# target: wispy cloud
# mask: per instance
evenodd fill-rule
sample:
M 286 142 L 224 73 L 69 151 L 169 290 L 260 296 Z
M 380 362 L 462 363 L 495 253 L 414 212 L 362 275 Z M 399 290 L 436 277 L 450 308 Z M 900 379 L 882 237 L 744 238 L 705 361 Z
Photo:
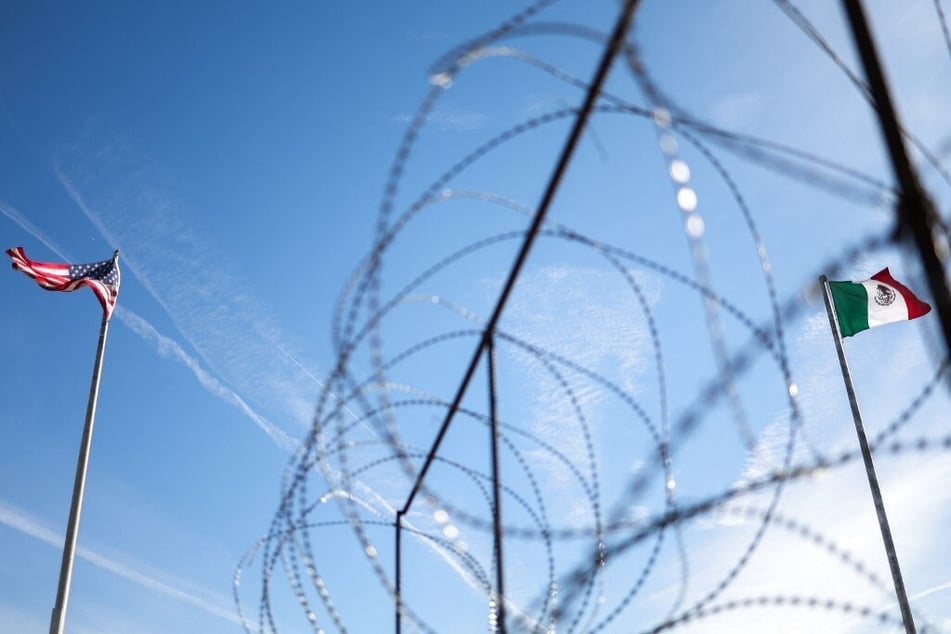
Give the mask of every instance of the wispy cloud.
M 104 555 L 92 548 L 81 546 L 77 547 L 77 556 L 99 568 L 145 588 L 197 608 L 211 615 L 238 624 L 242 623 L 230 605 L 231 601 L 222 596 L 197 586 L 191 582 L 175 578 L 170 575 L 130 564 Z M 24 511 L 0 500 L 0 523 L 25 535 L 60 549 L 63 543 L 63 536 L 50 528 L 41 521 Z
M 269 316 L 230 269 L 229 260 L 204 240 L 186 221 L 186 210 L 155 182 L 158 177 L 129 148 L 111 147 L 95 171 L 89 172 L 83 168 L 90 154 L 100 154 L 93 148 L 82 146 L 60 156 L 55 167 L 56 176 L 77 207 L 108 241 L 122 250 L 124 265 L 166 312 L 184 338 L 222 383 L 229 385 L 247 401 L 274 410 L 269 417 L 278 415 L 303 427 L 310 421 L 312 389 L 310 380 L 278 347 L 289 347 Z
M 810 479 L 790 483 L 785 489 L 776 512 L 820 534 L 878 578 L 877 584 L 803 534 L 774 525 L 720 601 L 755 596 L 819 597 L 898 614 L 879 529 L 861 459 L 847 465 L 823 472 Z M 945 455 L 892 455 L 877 452 L 875 462 L 890 522 L 919 626 L 925 623 L 934 604 L 924 600 L 951 588 L 947 575 L 932 568 L 935 545 L 943 542 L 951 495 L 944 484 L 951 476 L 951 464 Z M 843 450 L 857 451 L 857 441 L 824 310 L 803 322 L 789 348 L 793 351 L 800 404 L 811 434 L 829 457 Z M 887 366 L 865 356 L 875 354 L 877 334 L 866 334 L 850 348 L 854 365 L 863 381 L 857 386 L 870 435 L 906 405 L 928 375 L 927 355 L 913 324 L 891 326 L 889 349 L 891 353 Z M 705 556 L 693 562 L 691 586 L 705 589 L 713 587 L 751 542 L 755 519 L 738 520 L 726 514 L 718 525 L 702 523 Z M 759 445 L 749 457 L 742 479 L 758 478 L 782 465 L 790 423 L 787 411 L 761 430 Z M 818 609 L 796 609 L 783 619 L 785 631 L 821 631 L 868 632 L 874 623 L 843 612 Z M 697 624 L 700 629 L 749 632 L 749 610 L 737 610 Z M 913 419 L 914 438 L 943 432 L 942 417 L 923 409 Z M 795 462 L 810 463 L 810 457 L 800 449 Z M 768 493 L 755 496 L 755 502 L 766 502 Z
M 556 353 L 594 371 L 609 371 L 622 388 L 634 392 L 643 390 L 643 375 L 647 370 L 648 331 L 639 306 L 632 294 L 617 293 L 618 275 L 610 272 L 565 265 L 558 265 L 527 272 L 511 302 L 503 321 L 503 328 L 534 346 Z M 531 393 L 536 404 L 532 431 L 546 437 L 557 430 L 560 448 L 574 463 L 587 463 L 583 437 L 569 431 L 578 429 L 572 408 L 566 407 L 563 387 L 551 373 L 526 353 L 512 350 L 533 383 Z M 604 394 L 599 390 L 588 390 L 576 385 L 578 401 L 592 417 Z M 656 299 L 657 291 L 655 287 L 648 293 Z
M 64 260 L 68 260 L 64 252 L 56 243 L 37 227 L 32 223 L 18 210 L 14 207 L 0 200 L 0 212 L 31 235 Z
M 211 373 L 203 368 L 197 359 L 188 354 L 176 341 L 158 332 L 152 324 L 136 313 L 119 305 L 113 315 L 136 334 L 155 346 L 156 350 L 163 356 L 174 359 L 189 369 L 201 385 L 211 394 L 237 407 L 265 432 L 280 447 L 288 451 L 297 449 L 298 443 L 277 426 L 258 413 L 236 392 L 225 385 Z M 0 201 L 0 212 L 46 246 L 64 261 L 73 261 L 70 256 L 40 229 L 26 219 L 24 215 L 12 206 Z
M 755 93 L 734 93 L 721 96 L 711 106 L 712 122 L 723 129 L 739 129 L 746 122 L 757 117 L 760 113 L 762 108 L 762 97 Z
M 236 406 L 267 434 L 278 446 L 290 452 L 296 450 L 300 444 L 288 435 L 284 431 L 251 408 L 238 393 L 224 385 L 208 372 L 175 341 L 161 334 L 145 319 L 128 309 L 118 306 L 114 315 L 133 331 L 147 341 L 154 344 L 159 353 L 163 356 L 174 359 L 189 369 L 202 387 L 212 394 Z
M 442 130 L 450 130 L 465 131 L 478 129 L 487 123 L 489 119 L 487 115 L 478 112 L 451 110 L 443 110 L 430 113 L 427 117 L 427 122 Z M 393 118 L 395 121 L 402 124 L 406 124 L 412 121 L 413 115 L 404 114 Z
M 40 633 L 48 631 L 49 623 L 40 621 L 25 613 L 21 610 L 14 606 L 0 603 L 0 623 L 3 623 L 12 632 L 16 632 L 20 634 L 25 634 Z

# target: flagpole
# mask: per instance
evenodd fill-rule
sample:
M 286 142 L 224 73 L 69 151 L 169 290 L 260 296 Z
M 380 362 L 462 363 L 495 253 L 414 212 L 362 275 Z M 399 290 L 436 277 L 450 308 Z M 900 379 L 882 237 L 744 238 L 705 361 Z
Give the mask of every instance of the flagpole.
M 63 552 L 56 600 L 52 613 L 50 627 L 50 634 L 63 634 L 74 559 L 90 449 L 99 389 L 101 371 L 109 320 L 108 315 L 104 309 L 101 325 L 96 356 L 89 394 L 83 434 L 77 464 L 71 504 Z
M 493 483 L 493 543 L 496 565 L 496 611 L 490 616 L 496 626 L 489 629 L 507 634 L 504 582 L 501 506 L 501 485 L 499 455 L 499 423 L 497 413 L 495 356 L 495 335 L 490 335 L 487 344 L 487 365 L 489 398 L 492 479 Z
M 840 334 L 838 321 L 830 294 L 827 277 L 823 274 L 819 279 L 822 286 L 824 299 L 847 393 L 870 488 L 898 602 L 906 634 L 915 634 L 916 630 L 900 569 L 898 559 L 887 518 L 877 477 L 874 467 L 871 452 L 858 405 Z

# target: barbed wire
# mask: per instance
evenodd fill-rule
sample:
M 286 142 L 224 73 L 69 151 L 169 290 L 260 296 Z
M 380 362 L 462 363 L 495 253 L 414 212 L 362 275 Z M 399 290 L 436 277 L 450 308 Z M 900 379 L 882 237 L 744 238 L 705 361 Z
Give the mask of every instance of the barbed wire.
M 620 79 L 599 91 L 559 66 L 502 42 L 533 37 L 566 37 L 606 48 L 612 38 L 593 27 L 542 19 L 558 2 L 542 0 L 449 52 L 431 67 L 429 88 L 409 122 L 385 181 L 372 247 L 348 279 L 334 306 L 331 337 L 337 359 L 317 399 L 312 426 L 283 473 L 279 505 L 263 537 L 244 554 L 232 579 L 234 600 L 245 632 L 284 632 L 282 610 L 291 602 L 301 613 L 287 631 L 357 631 L 367 615 L 352 615 L 347 578 L 333 586 L 335 568 L 359 569 L 378 585 L 375 628 L 391 618 L 413 631 L 656 632 L 695 626 L 742 611 L 810 611 L 857 619 L 865 627 L 902 625 L 893 608 L 873 607 L 890 590 L 858 551 L 783 504 L 821 477 L 841 477 L 860 460 L 858 450 L 833 450 L 806 421 L 815 414 L 796 367 L 801 342 L 793 340 L 815 311 L 815 281 L 821 274 L 844 278 L 856 261 L 895 251 L 894 231 L 874 228 L 842 245 L 806 277 L 780 283 L 762 226 L 762 202 L 748 194 L 748 165 L 843 202 L 878 209 L 899 197 L 878 177 L 799 148 L 712 125 L 689 113 L 659 87 L 631 37 L 620 43 L 616 57 L 647 105 L 624 98 Z M 650 244 L 641 253 L 618 236 L 603 240 L 596 230 L 540 215 L 545 209 L 463 184 L 517 143 L 545 135 L 585 114 L 619 118 L 625 129 L 652 136 L 657 169 L 639 165 L 637 177 L 665 183 L 669 224 L 685 238 L 686 266 L 677 256 L 661 262 Z M 514 62 L 589 96 L 588 108 L 562 107 L 507 127 L 459 157 L 401 206 L 398 199 L 425 126 L 449 88 L 478 64 L 497 58 Z M 622 327 L 554 290 L 551 305 L 532 297 L 534 283 L 523 274 L 512 291 L 523 304 L 500 317 L 480 315 L 483 294 L 506 275 L 497 257 L 534 238 L 554 261 L 587 262 L 607 281 L 602 298 L 634 325 Z M 766 537 L 777 534 L 819 550 L 881 595 L 869 600 L 765 589 L 753 592 L 738 582 L 770 550 Z M 938 399 L 949 361 L 943 358 L 871 444 L 877 458 L 950 452 L 951 436 L 928 436 L 925 407 Z M 711 230 L 733 222 L 742 230 L 728 229 L 730 251 L 751 254 L 767 305 L 715 278 Z M 469 373 L 485 367 L 477 350 L 490 336 L 499 374 L 488 381 L 491 405 L 455 385 L 470 346 L 477 346 Z M 484 212 L 456 236 L 419 247 L 409 239 L 411 229 L 475 208 Z M 778 7 L 866 96 L 868 91 L 816 27 L 788 0 L 775 0 Z M 729 533 L 729 521 L 740 522 L 726 562 L 714 566 L 696 532 L 701 524 Z M 678 320 L 665 304 L 667 294 L 696 307 L 704 333 L 682 340 L 667 325 Z M 461 623 L 444 599 L 453 594 L 481 605 L 486 621 Z M 255 566 L 261 567 L 256 620 L 246 615 L 240 588 Z M 452 424 L 457 446 L 429 448 L 433 413 Z M 495 428 L 503 469 L 497 483 L 487 467 L 487 440 Z M 593 354 L 573 337 L 601 331 L 616 342 Z M 571 202 L 592 218 L 613 204 L 594 195 Z M 701 212 L 698 191 L 723 188 L 728 202 L 717 201 Z M 698 447 L 713 435 L 733 457 L 731 463 Z M 922 142 L 904 132 L 946 181 L 948 172 Z M 559 331 L 561 313 L 580 314 L 579 332 Z M 922 632 L 941 631 L 924 610 L 915 606 Z M 342 529 L 352 538 L 347 553 L 331 536 Z M 614 363 L 605 360 L 626 346 L 630 360 Z M 750 283 L 753 264 L 730 269 Z M 526 217 L 538 220 L 537 230 L 520 227 Z M 497 574 L 505 573 L 505 594 L 496 587 Z M 713 359 L 693 360 L 706 345 Z M 768 458 L 758 472 L 751 466 L 761 454 Z M 416 539 L 413 546 L 400 546 L 403 533 Z M 650 359 L 648 371 L 637 366 L 640 354 Z M 454 590 L 438 586 L 449 578 L 460 585 Z M 906 429 L 920 434 L 912 440 L 898 437 Z

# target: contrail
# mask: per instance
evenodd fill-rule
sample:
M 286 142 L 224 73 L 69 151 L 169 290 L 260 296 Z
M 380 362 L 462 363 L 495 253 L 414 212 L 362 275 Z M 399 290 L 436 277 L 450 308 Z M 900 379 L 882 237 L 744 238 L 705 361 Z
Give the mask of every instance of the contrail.
M 282 429 L 259 414 L 248 405 L 241 396 L 221 382 L 201 367 L 198 361 L 187 353 L 176 341 L 159 333 L 148 321 L 128 309 L 118 306 L 115 315 L 129 328 L 144 339 L 153 343 L 162 356 L 170 356 L 184 365 L 190 370 L 201 385 L 210 393 L 238 407 L 282 449 L 292 452 L 299 448 L 299 443 L 285 433 Z
M 276 347 L 301 370 L 316 384 L 322 389 L 327 391 L 327 394 L 343 407 L 341 408 L 348 413 L 368 431 L 375 437 L 378 438 L 377 433 L 365 423 L 363 419 L 358 415 L 342 401 L 331 391 L 326 389 L 326 385 L 311 372 L 295 357 L 277 342 L 272 342 Z
M 227 600 L 201 588 L 194 587 L 189 591 L 183 591 L 170 584 L 150 576 L 114 559 L 105 556 L 87 547 L 79 546 L 76 553 L 79 557 L 99 568 L 110 572 L 128 581 L 198 608 L 214 616 L 240 625 L 241 621 L 233 611 L 223 606 L 228 604 Z M 62 547 L 63 539 L 61 535 L 20 510 L 0 500 L 0 523 L 25 535 L 58 548 Z M 200 590 L 203 594 L 219 599 L 213 603 L 197 597 L 195 590 Z M 189 582 L 180 582 L 183 586 L 195 586 Z
M 0 200 L 0 212 L 31 235 L 42 243 L 62 259 L 67 261 L 69 260 L 61 249 L 37 227 L 30 222 L 16 209 Z
M 236 406 L 267 434 L 282 449 L 292 452 L 297 449 L 298 443 L 277 426 L 253 410 L 240 395 L 228 387 L 206 370 L 174 340 L 160 333 L 147 320 L 130 310 L 118 305 L 115 314 L 120 321 L 136 334 L 154 345 L 159 354 L 174 358 L 190 370 L 202 386 L 210 393 Z M 0 212 L 52 251 L 64 261 L 72 261 L 68 254 L 42 231 L 28 220 L 16 209 L 0 201 Z

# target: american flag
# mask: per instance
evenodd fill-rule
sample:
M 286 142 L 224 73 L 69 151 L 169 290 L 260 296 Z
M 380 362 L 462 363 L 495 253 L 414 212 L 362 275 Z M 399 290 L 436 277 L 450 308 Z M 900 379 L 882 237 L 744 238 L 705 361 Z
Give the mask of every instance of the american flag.
M 11 257 L 13 268 L 23 272 L 32 278 L 44 289 L 55 291 L 72 291 L 82 286 L 89 286 L 97 296 L 103 308 L 106 319 L 110 317 L 115 306 L 118 294 L 120 281 L 120 272 L 118 264 L 118 250 L 111 259 L 93 263 L 83 264 L 49 263 L 33 261 L 26 257 L 22 247 L 14 247 L 5 252 Z

